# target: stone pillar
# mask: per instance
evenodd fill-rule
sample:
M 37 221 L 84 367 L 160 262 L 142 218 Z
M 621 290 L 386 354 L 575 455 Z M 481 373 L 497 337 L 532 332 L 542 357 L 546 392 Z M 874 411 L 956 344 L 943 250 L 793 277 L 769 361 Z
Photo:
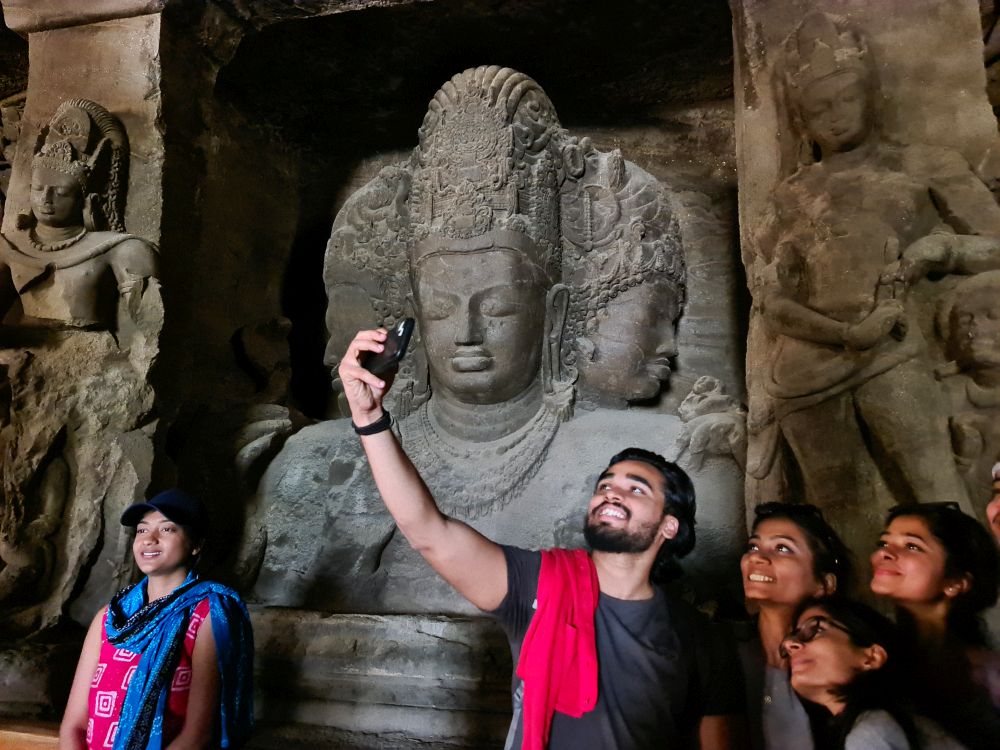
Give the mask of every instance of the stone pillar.
M 742 254 L 754 302 L 747 352 L 747 378 L 750 406 L 749 508 L 762 501 L 779 498 L 820 503 L 856 544 L 867 544 L 890 504 L 954 499 L 972 512 L 986 504 L 974 485 L 984 453 L 1000 449 L 996 436 L 979 434 L 975 457 L 962 414 L 972 411 L 981 423 L 984 410 L 964 402 L 964 381 L 977 366 L 954 352 L 948 322 L 949 296 L 961 282 L 996 267 L 1000 216 L 984 182 L 994 177 L 997 149 L 996 121 L 986 96 L 978 8 L 973 0 L 900 0 L 872 3 L 861 0 L 731 0 L 734 19 L 736 133 Z
M 156 275 L 142 277 L 133 316 L 106 325 L 52 324 L 36 327 L 24 321 L 30 318 L 29 289 L 61 284 L 58 270 L 45 272 L 30 286 L 17 286 L 21 298 L 0 330 L 0 390 L 10 394 L 0 413 L 0 441 L 4 450 L 3 497 L 5 508 L 0 595 L 4 600 L 0 639 L 9 639 L 53 625 L 67 615 L 85 623 L 131 575 L 129 541 L 118 521 L 122 508 L 147 494 L 153 469 L 156 430 L 155 397 L 148 375 L 158 353 L 163 314 Z M 18 214 L 30 215 L 29 194 L 33 160 L 45 143 L 57 141 L 51 119 L 65 102 L 87 100 L 75 113 L 108 111 L 114 133 L 125 132 L 121 147 L 128 183 L 109 187 L 116 177 L 96 177 L 90 181 L 104 180 L 102 187 L 120 196 L 124 209 L 117 226 L 87 226 L 90 203 L 84 211 L 85 230 L 79 248 L 96 237 L 134 235 L 136 246 L 155 259 L 154 245 L 160 243 L 164 161 L 160 58 L 161 2 L 4 2 L 6 25 L 29 38 L 28 94 L 16 149 L 2 230 L 8 246 L 15 248 L 33 231 L 18 225 Z M 9 667 L 0 700 L 3 712 L 21 716 L 57 710 L 69 681 L 77 644 L 71 643 L 43 652 L 7 645 L 0 658 Z M 96 294 L 102 306 L 122 304 L 126 293 L 104 265 L 93 272 L 108 277 Z M 59 297 L 72 306 L 77 293 L 63 290 Z

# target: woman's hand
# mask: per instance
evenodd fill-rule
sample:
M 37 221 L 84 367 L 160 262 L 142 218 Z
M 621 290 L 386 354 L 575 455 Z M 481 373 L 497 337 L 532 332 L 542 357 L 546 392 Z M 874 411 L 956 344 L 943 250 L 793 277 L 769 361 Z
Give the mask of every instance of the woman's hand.
M 844 345 L 851 349 L 860 350 L 870 349 L 895 331 L 905 336 L 905 308 L 900 300 L 890 299 L 879 303 L 871 313 L 863 320 L 856 324 L 847 326 L 843 334 Z
M 383 415 L 382 401 L 391 384 L 395 373 L 387 373 L 385 378 L 373 374 L 359 364 L 362 352 L 379 352 L 383 350 L 387 334 L 385 329 L 359 331 L 349 345 L 338 367 L 338 373 L 354 424 L 360 428 L 376 421 Z

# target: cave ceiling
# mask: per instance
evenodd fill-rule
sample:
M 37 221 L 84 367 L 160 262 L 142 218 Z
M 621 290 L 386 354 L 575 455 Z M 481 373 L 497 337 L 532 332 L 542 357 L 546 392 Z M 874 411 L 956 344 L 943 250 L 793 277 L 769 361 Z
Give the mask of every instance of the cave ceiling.
M 507 65 L 535 77 L 553 100 L 565 125 L 611 126 L 658 123 L 664 109 L 732 97 L 731 17 L 726 0 L 618 0 L 614 2 L 581 2 L 577 0 L 444 0 L 361 10 L 275 23 L 246 36 L 230 63 L 219 74 L 217 96 L 243 112 L 252 124 L 277 132 L 288 143 L 328 152 L 333 141 L 380 151 L 411 147 L 429 100 L 441 84 L 465 68 L 485 64 Z

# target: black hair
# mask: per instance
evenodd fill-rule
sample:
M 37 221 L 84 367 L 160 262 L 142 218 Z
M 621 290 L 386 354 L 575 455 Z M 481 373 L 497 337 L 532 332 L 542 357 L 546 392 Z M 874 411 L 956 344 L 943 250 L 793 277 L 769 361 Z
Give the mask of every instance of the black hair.
M 814 505 L 802 503 L 767 502 L 759 505 L 754 509 L 755 516 L 750 533 L 756 532 L 758 525 L 765 520 L 779 519 L 791 522 L 802 531 L 813 557 L 813 571 L 815 579 L 824 584 L 826 575 L 833 575 L 836 580 L 836 593 L 847 594 L 853 583 L 853 567 L 850 551 L 837 533 L 824 517 L 821 510 Z
M 812 608 L 820 609 L 846 633 L 854 647 L 866 648 L 877 644 L 885 650 L 887 657 L 883 665 L 877 669 L 859 672 L 850 683 L 839 688 L 836 695 L 845 705 L 843 712 L 834 716 L 814 705 L 810 706 L 808 712 L 814 725 L 819 724 L 814 733 L 818 750 L 834 749 L 841 750 L 845 747 L 845 740 L 860 716 L 867 711 L 881 710 L 886 712 L 900 725 L 912 750 L 918 750 L 922 747 L 911 709 L 898 697 L 908 693 L 904 661 L 901 657 L 901 641 L 898 628 L 892 621 L 866 604 L 835 595 L 831 597 L 813 598 L 807 600 L 798 607 L 793 622 L 797 624 L 803 613 Z
M 677 576 L 679 568 L 675 561 L 689 554 L 695 546 L 696 503 L 694 487 L 688 474 L 675 463 L 654 452 L 639 448 L 632 447 L 623 450 L 613 456 L 608 463 L 608 468 L 624 461 L 639 461 L 647 464 L 658 470 L 664 480 L 664 516 L 671 515 L 678 519 L 678 531 L 674 538 L 665 541 L 658 552 L 651 574 L 651 580 L 655 583 L 663 583 Z
M 977 520 L 965 514 L 953 503 L 927 503 L 893 507 L 888 513 L 885 525 L 900 517 L 917 517 L 924 521 L 933 537 L 944 547 L 946 554 L 945 575 L 951 578 L 968 578 L 970 587 L 953 598 L 947 617 L 948 635 L 969 646 L 986 646 L 988 640 L 979 614 L 997 603 L 1000 580 L 1000 558 L 995 541 Z

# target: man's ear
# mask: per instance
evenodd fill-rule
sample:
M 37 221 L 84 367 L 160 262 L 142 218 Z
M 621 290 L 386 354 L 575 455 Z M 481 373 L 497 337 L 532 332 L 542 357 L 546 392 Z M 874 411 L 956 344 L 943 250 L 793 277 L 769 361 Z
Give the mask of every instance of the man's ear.
M 665 540 L 670 540 L 675 538 L 679 532 L 680 521 L 675 516 L 668 514 L 661 521 L 659 533 L 662 535 Z

